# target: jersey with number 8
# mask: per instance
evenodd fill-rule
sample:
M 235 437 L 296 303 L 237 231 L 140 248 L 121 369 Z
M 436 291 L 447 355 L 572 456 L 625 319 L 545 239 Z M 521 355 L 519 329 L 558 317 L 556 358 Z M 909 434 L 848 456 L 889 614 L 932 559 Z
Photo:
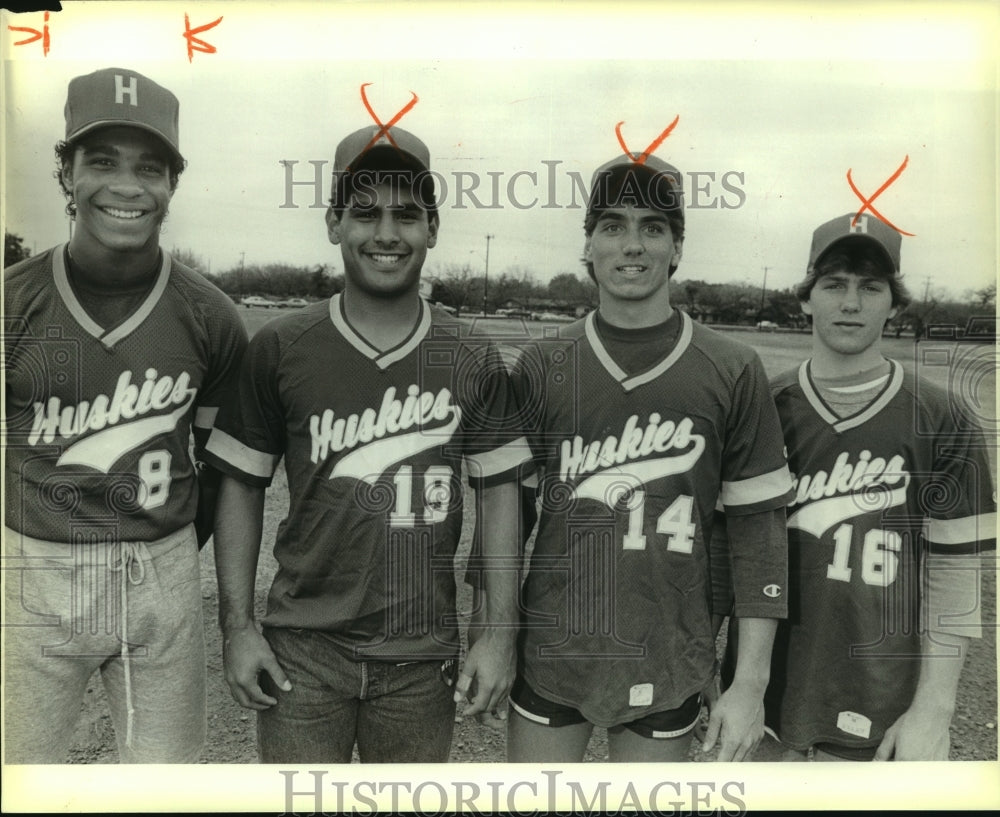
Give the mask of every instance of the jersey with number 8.
M 64 247 L 58 247 L 7 269 L 4 292 L 6 525 L 24 534 L 50 542 L 105 540 L 154 541 L 193 521 L 197 504 L 197 477 L 189 448 L 193 430 L 203 445 L 220 402 L 233 383 L 247 335 L 231 300 L 196 272 L 174 261 L 164 252 L 151 289 L 132 314 L 116 326 L 104 329 L 92 320 L 76 297 L 68 275 Z

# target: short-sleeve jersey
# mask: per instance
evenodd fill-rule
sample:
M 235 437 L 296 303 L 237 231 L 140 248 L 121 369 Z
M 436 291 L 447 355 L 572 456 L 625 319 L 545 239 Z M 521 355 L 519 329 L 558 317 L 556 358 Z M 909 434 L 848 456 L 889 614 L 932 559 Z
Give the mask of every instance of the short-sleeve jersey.
M 947 394 L 924 379 L 916 380 L 894 360 L 884 389 L 863 411 L 840 419 L 825 404 L 811 379 L 808 361 L 774 380 L 773 391 L 784 432 L 796 493 L 787 510 L 790 563 L 788 620 L 780 623 L 772 658 L 771 678 L 765 699 L 767 723 L 786 745 L 802 750 L 820 742 L 858 750 L 877 747 L 889 726 L 910 706 L 916 687 L 920 665 L 921 566 L 925 554 L 960 555 L 995 548 L 996 505 L 982 434 L 957 429 Z
M 400 661 L 453 657 L 458 649 L 453 562 L 461 532 L 463 512 L 462 463 L 473 486 L 482 487 L 516 479 L 525 444 L 512 439 L 508 429 L 516 412 L 505 367 L 495 347 L 466 324 L 420 301 L 420 316 L 412 334 L 394 349 L 379 352 L 351 327 L 343 312 L 342 295 L 266 324 L 252 339 L 241 372 L 238 397 L 222 409 L 207 447 L 206 458 L 220 469 L 249 485 L 268 486 L 283 455 L 290 494 L 288 516 L 280 523 L 273 551 L 279 567 L 269 594 L 265 626 L 322 630 L 349 658 Z
M 106 329 L 94 322 L 79 302 L 68 279 L 64 245 L 14 265 L 5 271 L 4 290 L 6 526 L 33 537 L 54 542 L 105 540 L 155 541 L 193 521 L 197 506 L 197 478 L 189 447 L 192 427 L 203 429 L 206 438 L 221 399 L 235 382 L 239 360 L 246 345 L 246 330 L 231 300 L 202 276 L 163 253 L 152 288 L 135 310 L 117 325 Z
M 531 688 L 545 698 L 576 708 L 591 722 L 604 727 L 629 722 L 650 713 L 676 708 L 710 681 L 715 657 L 708 541 L 718 499 L 732 515 L 780 509 L 788 500 L 790 486 L 778 421 L 761 363 L 752 349 L 697 324 L 682 312 L 678 341 L 668 355 L 641 372 L 626 374 L 606 351 L 593 313 L 559 333 L 527 345 L 512 374 L 536 463 L 544 473 L 539 485 L 539 524 L 523 594 L 523 627 L 519 640 L 520 669 Z M 785 541 L 752 544 L 757 550 L 736 569 L 738 615 L 784 616 Z

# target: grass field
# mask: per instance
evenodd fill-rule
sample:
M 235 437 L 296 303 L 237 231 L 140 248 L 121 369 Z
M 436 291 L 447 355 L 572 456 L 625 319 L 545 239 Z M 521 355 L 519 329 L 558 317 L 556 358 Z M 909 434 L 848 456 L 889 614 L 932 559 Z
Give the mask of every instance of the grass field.
M 973 414 L 990 434 L 992 471 L 996 474 L 996 352 L 992 346 L 948 342 L 922 343 L 886 338 L 883 348 L 887 356 L 897 358 L 909 371 L 917 370 L 941 387 L 958 393 L 973 406 Z M 989 625 L 985 637 L 972 645 L 959 692 L 958 708 L 952 726 L 953 758 L 985 760 L 997 759 L 996 608 L 996 572 L 986 572 L 983 605 Z M 793 367 L 809 356 L 811 336 L 799 333 L 761 333 L 751 330 L 734 330 L 731 335 L 757 349 L 769 377 Z M 452 754 L 452 761 L 502 762 L 504 758 L 504 735 L 459 716 Z M 267 496 L 264 541 L 258 573 L 257 606 L 262 614 L 265 597 L 276 567 L 270 552 L 278 524 L 287 512 L 288 494 L 282 468 Z M 494 336 L 509 359 L 519 343 L 543 336 L 549 324 L 504 319 L 480 320 L 477 330 Z M 473 520 L 469 514 L 466 519 L 456 560 L 460 611 L 469 611 L 470 593 L 460 579 L 470 543 Z M 251 334 L 276 315 L 268 310 L 241 310 Z M 606 740 L 604 730 L 597 729 L 589 747 L 586 760 L 606 760 Z M 242 743 L 243 763 L 252 761 L 252 731 L 248 726 Z M 209 557 L 202 555 L 207 589 L 214 580 L 214 570 Z M 229 716 L 225 711 L 216 716 L 220 722 Z M 206 591 L 207 603 L 214 604 L 214 597 Z M 702 759 L 694 750 L 691 757 Z

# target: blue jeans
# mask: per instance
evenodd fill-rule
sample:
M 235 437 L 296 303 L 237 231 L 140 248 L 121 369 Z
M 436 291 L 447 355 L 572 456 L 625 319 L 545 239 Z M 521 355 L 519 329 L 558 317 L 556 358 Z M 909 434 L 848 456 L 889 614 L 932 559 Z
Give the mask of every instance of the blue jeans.
M 277 688 L 266 672 L 261 674 L 261 687 L 279 703 L 258 713 L 259 756 L 262 763 L 350 763 L 355 743 L 362 762 L 447 762 L 454 728 L 455 705 L 453 698 L 457 660 L 396 664 L 372 661 L 353 661 L 344 656 L 321 631 L 283 628 L 264 628 L 264 635 L 293 687 L 289 693 Z

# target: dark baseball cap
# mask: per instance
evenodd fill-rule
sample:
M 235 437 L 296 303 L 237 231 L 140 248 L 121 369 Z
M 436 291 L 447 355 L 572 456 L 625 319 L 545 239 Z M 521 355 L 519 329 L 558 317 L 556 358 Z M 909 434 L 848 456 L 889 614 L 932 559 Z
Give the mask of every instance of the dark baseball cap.
M 66 142 L 72 144 L 93 131 L 110 126 L 127 126 L 142 129 L 158 137 L 176 158 L 183 161 L 179 148 L 178 122 L 179 104 L 175 95 L 152 80 L 133 70 L 120 68 L 106 68 L 70 80 L 65 108 Z
M 677 168 L 657 157 L 650 155 L 642 162 L 638 162 L 640 156 L 621 154 L 599 167 L 593 174 L 587 209 L 588 216 L 595 212 L 618 204 L 622 199 L 630 197 L 634 193 L 653 208 L 675 214 L 684 220 L 682 175 Z
M 379 160 L 392 162 L 392 156 L 394 151 L 400 166 L 426 172 L 430 167 L 430 157 L 428 148 L 419 138 L 409 132 L 397 127 L 383 128 L 377 125 L 372 125 L 353 132 L 342 140 L 336 148 L 333 170 L 335 174 L 347 173 L 370 162 L 377 156 Z
M 867 214 L 848 213 L 824 223 L 814 231 L 810 250 L 808 270 L 812 270 L 823 255 L 835 247 L 853 243 L 867 243 L 878 248 L 896 273 L 900 272 L 900 256 L 902 237 L 900 233 L 875 216 Z

